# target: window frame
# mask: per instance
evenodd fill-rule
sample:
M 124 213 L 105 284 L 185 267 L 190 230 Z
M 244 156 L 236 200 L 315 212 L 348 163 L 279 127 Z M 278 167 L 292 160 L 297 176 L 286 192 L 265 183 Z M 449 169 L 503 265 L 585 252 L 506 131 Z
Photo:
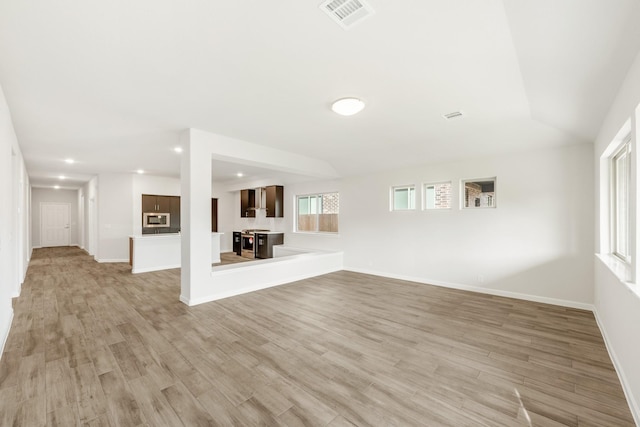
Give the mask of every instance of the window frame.
M 340 196 L 338 191 L 329 191 L 325 192 L 302 194 L 294 195 L 294 233 L 316 234 L 331 235 L 339 235 L 339 217 L 340 213 L 339 204 Z M 316 218 L 315 222 L 316 226 L 316 230 L 300 230 L 299 227 L 299 202 L 301 198 L 306 198 L 315 197 L 321 201 L 323 195 L 328 195 L 331 194 L 335 194 L 338 198 L 338 210 L 337 214 L 338 222 L 338 231 L 323 231 L 318 229 L 320 224 L 319 217 L 322 213 L 322 202 L 316 202 L 316 210 L 315 214 Z M 311 211 L 308 215 L 312 215 Z
M 460 181 L 460 209 L 468 210 L 487 209 L 497 209 L 497 176 L 493 176 L 493 177 L 466 179 Z M 488 196 L 492 198 L 492 206 L 466 206 L 467 199 L 466 186 L 467 183 L 482 182 L 487 182 L 492 180 L 494 187 L 493 196 Z
M 422 188 L 422 210 L 427 211 L 445 211 L 453 209 L 454 199 L 454 189 L 452 181 L 439 181 L 437 182 L 431 182 L 423 183 Z M 427 187 L 434 187 L 438 185 L 442 185 L 443 184 L 449 184 L 450 192 L 449 197 L 450 195 L 450 206 L 446 208 L 436 208 L 438 207 L 430 208 L 427 207 Z
M 610 196 L 609 200 L 610 218 L 610 253 L 619 260 L 627 264 L 631 263 L 631 200 L 632 164 L 632 156 L 631 135 L 630 133 L 609 157 L 610 181 Z M 619 164 L 619 159 L 624 159 L 624 165 L 626 169 L 624 173 L 624 184 L 623 193 L 625 206 L 624 207 L 624 223 L 626 239 L 625 240 L 626 248 L 624 252 L 619 251 L 620 244 L 619 239 L 620 232 L 619 227 L 620 194 L 618 190 L 620 186 L 618 178 Z
M 390 211 L 395 212 L 399 212 L 416 211 L 416 184 L 410 184 L 408 185 L 391 186 L 390 191 Z M 407 196 L 407 208 L 402 208 L 396 209 L 396 191 L 399 190 L 405 190 L 403 189 L 409 190 Z M 413 195 L 413 198 L 410 196 Z

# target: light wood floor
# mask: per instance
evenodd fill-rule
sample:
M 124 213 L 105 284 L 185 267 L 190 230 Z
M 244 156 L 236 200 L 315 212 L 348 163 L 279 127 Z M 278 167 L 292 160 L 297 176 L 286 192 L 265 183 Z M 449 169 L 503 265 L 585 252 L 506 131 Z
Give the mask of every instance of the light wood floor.
M 76 248 L 36 249 L 20 296 L 15 302 L 15 318 L 0 365 L 0 425 L 179 426 L 231 425 L 342 426 L 515 426 L 633 426 L 627 403 L 591 312 L 421 285 L 346 272 L 332 274 L 190 308 L 179 302 L 179 270 L 130 275 L 128 264 L 99 264 Z

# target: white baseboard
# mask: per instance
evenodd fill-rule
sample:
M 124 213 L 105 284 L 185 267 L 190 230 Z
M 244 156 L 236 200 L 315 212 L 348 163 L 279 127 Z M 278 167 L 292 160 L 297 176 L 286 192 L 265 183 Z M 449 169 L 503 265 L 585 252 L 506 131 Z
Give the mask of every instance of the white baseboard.
M 96 261 L 99 263 L 128 263 L 129 261 L 129 259 L 128 258 L 122 259 L 97 259 L 96 257 Z
M 636 425 L 640 426 L 640 400 L 635 399 L 626 379 L 623 367 L 610 343 L 606 330 L 603 325 L 598 314 L 597 308 L 594 308 L 593 312 L 598 326 L 604 340 L 607 351 L 612 361 L 622 387 Z
M 177 264 L 175 265 L 166 265 L 143 268 L 132 269 L 132 274 L 144 273 L 148 272 L 165 270 L 170 269 L 180 268 L 182 264 Z
M 474 292 L 505 297 L 529 301 L 549 304 L 572 308 L 594 311 L 593 304 L 584 303 L 566 300 L 539 296 L 488 288 L 459 284 L 445 282 L 417 277 L 387 273 L 365 269 L 355 268 L 345 268 L 345 270 L 364 274 L 368 274 L 383 277 L 414 282 L 418 283 Z
M 4 352 L 5 347 L 9 334 L 11 328 L 12 322 L 14 315 L 14 311 L 11 307 L 8 318 L 7 325 L 4 331 L 0 332 L 3 334 L 0 337 L 1 341 L 0 352 L 0 358 Z
M 79 244 L 70 244 L 67 246 L 56 246 L 59 247 L 77 247 L 83 249 Z M 32 245 L 32 250 L 34 249 L 38 249 L 45 248 L 44 246 L 38 245 L 34 245 L 33 247 Z

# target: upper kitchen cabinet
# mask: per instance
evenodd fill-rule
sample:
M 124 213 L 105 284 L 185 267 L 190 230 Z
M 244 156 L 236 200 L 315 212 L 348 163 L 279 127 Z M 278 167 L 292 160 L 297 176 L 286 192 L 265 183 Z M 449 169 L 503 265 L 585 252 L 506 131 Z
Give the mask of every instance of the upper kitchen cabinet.
M 282 218 L 284 216 L 283 207 L 283 201 L 284 197 L 283 190 L 283 186 L 273 185 L 265 188 L 266 194 L 266 217 Z
M 284 191 L 283 186 L 275 185 L 262 188 L 241 190 L 241 217 L 255 217 L 258 210 L 264 209 L 266 217 L 276 218 L 280 218 L 284 217 L 283 201 L 284 197 Z
M 168 196 L 148 195 L 142 194 L 142 213 L 149 212 L 167 213 L 171 212 L 172 204 L 172 199 L 177 199 L 177 205 L 179 210 L 179 196 Z M 175 205 L 175 200 L 173 202 Z
M 247 189 L 245 190 L 241 190 L 241 217 L 256 217 L 255 205 L 256 207 L 255 189 Z

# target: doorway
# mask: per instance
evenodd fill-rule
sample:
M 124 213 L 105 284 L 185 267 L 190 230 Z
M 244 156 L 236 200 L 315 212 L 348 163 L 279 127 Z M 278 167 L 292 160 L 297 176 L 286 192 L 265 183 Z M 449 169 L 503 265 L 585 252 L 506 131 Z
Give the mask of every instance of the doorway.
M 69 213 L 70 211 L 70 204 L 62 203 L 41 203 L 41 247 L 69 246 L 70 240 Z

